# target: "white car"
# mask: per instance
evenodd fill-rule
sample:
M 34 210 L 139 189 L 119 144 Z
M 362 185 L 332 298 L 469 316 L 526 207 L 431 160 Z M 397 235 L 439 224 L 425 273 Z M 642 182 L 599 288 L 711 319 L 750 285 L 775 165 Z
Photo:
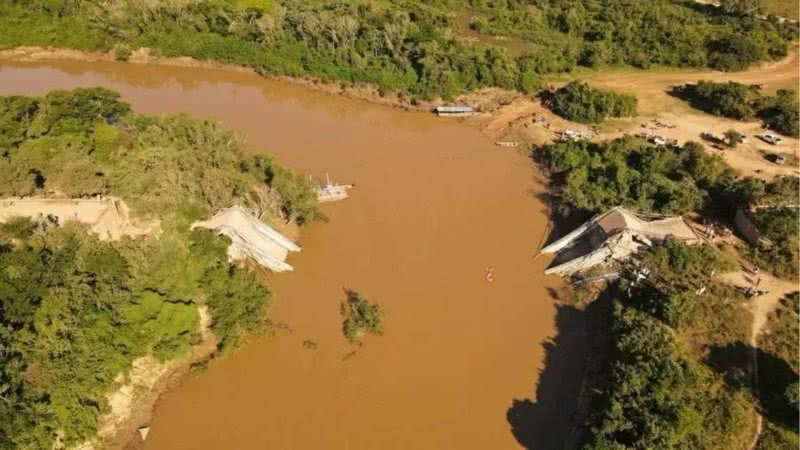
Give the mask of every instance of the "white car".
M 765 134 L 761 135 L 761 139 L 768 143 L 772 145 L 777 145 L 781 143 L 782 142 L 782 138 L 776 135 L 769 133 L 763 133 Z

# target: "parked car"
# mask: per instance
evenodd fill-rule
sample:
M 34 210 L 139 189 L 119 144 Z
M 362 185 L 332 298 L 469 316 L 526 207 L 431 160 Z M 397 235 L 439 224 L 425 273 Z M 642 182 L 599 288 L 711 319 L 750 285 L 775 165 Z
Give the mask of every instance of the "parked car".
M 781 137 L 771 133 L 765 133 L 760 136 L 760 137 L 763 141 L 768 143 L 772 145 L 776 145 L 780 144 L 783 140 Z

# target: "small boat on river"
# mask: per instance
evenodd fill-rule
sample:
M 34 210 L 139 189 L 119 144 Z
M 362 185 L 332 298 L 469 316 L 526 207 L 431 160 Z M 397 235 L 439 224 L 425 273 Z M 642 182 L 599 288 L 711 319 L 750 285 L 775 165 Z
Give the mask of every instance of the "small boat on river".
M 498 146 L 503 147 L 505 147 L 514 148 L 519 146 L 519 142 L 515 141 L 498 141 L 494 143 Z
M 348 190 L 355 186 L 351 184 L 344 185 L 332 183 L 327 173 L 326 175 L 326 184 L 317 186 L 316 189 L 318 202 L 322 203 L 342 200 L 348 197 Z

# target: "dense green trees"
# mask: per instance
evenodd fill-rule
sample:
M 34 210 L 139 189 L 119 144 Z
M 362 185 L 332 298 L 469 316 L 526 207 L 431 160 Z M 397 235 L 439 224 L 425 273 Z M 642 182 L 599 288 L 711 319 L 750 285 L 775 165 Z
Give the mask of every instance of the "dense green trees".
M 574 81 L 555 91 L 548 101 L 551 109 L 557 114 L 572 121 L 584 123 L 599 123 L 609 117 L 628 117 L 636 115 L 637 109 L 637 100 L 635 96 L 590 87 L 586 82 Z
M 272 296 L 262 280 L 249 270 L 229 263 L 227 253 L 229 241 L 208 230 L 189 230 L 189 223 L 222 208 L 239 204 L 261 209 L 262 217 L 310 221 L 321 217 L 307 180 L 264 157 L 244 157 L 237 137 L 212 122 L 192 120 L 184 116 L 154 118 L 133 114 L 116 92 L 96 88 L 58 91 L 36 98 L 15 96 L 0 97 L 0 196 L 63 193 L 76 198 L 105 193 L 124 197 L 136 215 L 159 219 L 162 228 L 158 237 L 102 241 L 77 222 L 59 226 L 47 220 L 11 219 L 0 226 L 0 400 L 0 448 L 53 448 L 57 440 L 69 446 L 94 436 L 99 416 L 107 410 L 106 395 L 119 374 L 127 371 L 135 358 L 151 355 L 162 361 L 185 355 L 199 338 L 199 306 L 208 306 L 212 328 L 222 352 L 234 349 L 249 336 L 262 331 L 269 325 L 265 310 Z
M 747 335 L 748 326 L 739 304 L 742 300 L 734 291 L 709 280 L 710 273 L 726 265 L 717 250 L 710 246 L 690 247 L 669 241 L 665 247 L 657 247 L 642 254 L 643 264 L 658 274 L 666 274 L 670 279 L 662 284 L 645 281 L 635 285 L 612 286 L 616 298 L 612 321 L 611 355 L 604 390 L 595 397 L 584 449 L 633 449 L 664 448 L 722 449 L 737 448 L 750 436 L 750 422 L 755 412 L 747 390 L 724 383 L 720 367 L 708 367 L 706 357 L 708 350 L 738 342 Z M 695 295 L 696 287 L 710 284 L 711 288 L 702 296 Z
M 741 84 L 736 82 L 720 83 L 705 81 L 699 81 L 696 85 L 688 84 L 677 88 L 673 93 L 678 96 L 686 99 L 693 107 L 715 115 L 728 117 L 740 120 L 751 120 L 757 117 L 761 118 L 766 126 L 783 134 L 796 137 L 800 136 L 800 114 L 797 93 L 793 91 L 779 90 L 775 96 L 766 96 L 762 94 L 758 86 Z
M 448 97 L 483 86 L 515 87 L 529 92 L 538 88 L 540 74 L 569 71 L 577 66 L 628 65 L 645 68 L 654 65 L 712 67 L 728 70 L 743 68 L 756 61 L 779 58 L 787 53 L 787 43 L 796 34 L 796 25 L 756 19 L 733 11 L 668 0 L 639 1 L 561 0 L 499 1 L 449 0 L 385 2 L 303 1 L 297 0 L 261 1 L 204 0 L 154 2 L 81 0 L 77 1 L 36 0 L 32 2 L 5 0 L 0 3 L 0 45 L 50 45 L 109 50 L 148 46 L 168 56 L 189 56 L 251 66 L 264 73 L 296 76 L 309 75 L 331 80 L 373 83 L 385 91 L 402 91 L 416 95 Z M 469 28 L 481 35 L 509 37 L 522 44 L 503 49 L 499 44 L 468 43 L 459 16 L 473 17 Z
M 562 211 L 567 212 L 576 209 L 591 212 L 599 212 L 614 206 L 623 205 L 638 211 L 666 213 L 683 213 L 700 208 L 711 191 L 715 191 L 720 184 L 733 181 L 734 175 L 731 169 L 718 157 L 707 155 L 696 143 L 687 143 L 683 148 L 653 145 L 641 139 L 629 137 L 603 143 L 593 143 L 586 141 L 557 143 L 543 147 L 538 155 L 543 164 L 552 174 L 552 184 L 559 199 Z

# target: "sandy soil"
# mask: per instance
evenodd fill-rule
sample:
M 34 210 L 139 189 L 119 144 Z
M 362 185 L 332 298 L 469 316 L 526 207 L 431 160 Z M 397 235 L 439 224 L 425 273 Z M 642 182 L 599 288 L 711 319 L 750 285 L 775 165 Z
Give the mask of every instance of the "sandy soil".
M 71 219 L 88 225 L 102 239 L 116 240 L 124 236 L 139 236 L 156 234 L 159 229 L 159 221 L 145 221 L 132 218 L 128 207 L 125 202 L 118 198 L 112 197 L 91 199 L 45 198 L 6 198 L 0 199 L 0 224 L 14 217 L 27 217 L 34 218 L 55 217 L 60 224 Z

